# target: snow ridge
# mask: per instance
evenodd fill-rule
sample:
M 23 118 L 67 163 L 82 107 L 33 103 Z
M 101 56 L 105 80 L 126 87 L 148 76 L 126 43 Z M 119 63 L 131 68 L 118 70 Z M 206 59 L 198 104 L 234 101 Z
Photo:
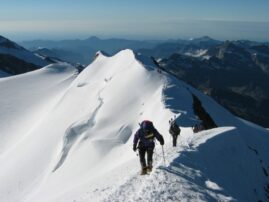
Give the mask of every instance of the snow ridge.
M 151 59 L 135 53 L 131 50 L 123 50 L 113 56 L 107 56 L 99 52 L 95 60 L 78 75 L 74 67 L 63 63 L 46 67 L 40 70 L 14 77 L 0 79 L 0 102 L 1 110 L 0 117 L 2 121 L 0 125 L 1 136 L 0 145 L 0 201 L 25 201 L 30 202 L 55 201 L 59 202 L 88 201 L 249 201 L 267 200 L 264 189 L 269 181 L 265 173 L 269 171 L 268 146 L 269 140 L 268 131 L 239 120 L 213 100 L 181 81 L 157 68 Z M 146 119 L 152 120 L 157 129 L 164 137 L 165 165 L 162 153 L 162 147 L 157 144 L 154 153 L 154 169 L 150 175 L 139 176 L 140 167 L 138 157 L 132 150 L 132 140 L 139 123 Z M 219 127 L 193 134 L 191 127 L 199 122 L 193 110 L 193 94 L 198 97 L 204 107 Z M 171 137 L 168 132 L 169 126 L 168 120 L 174 116 L 182 129 L 177 148 L 172 147 Z

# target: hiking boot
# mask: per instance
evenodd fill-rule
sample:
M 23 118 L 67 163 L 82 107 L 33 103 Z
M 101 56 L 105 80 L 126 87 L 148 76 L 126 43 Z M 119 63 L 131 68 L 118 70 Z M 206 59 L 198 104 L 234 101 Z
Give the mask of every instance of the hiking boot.
M 152 170 L 152 161 L 148 161 L 147 172 L 151 172 Z
M 147 174 L 147 168 L 146 167 L 142 169 L 140 174 L 143 175 Z
M 148 166 L 147 168 L 147 172 L 151 172 L 152 170 L 152 166 Z

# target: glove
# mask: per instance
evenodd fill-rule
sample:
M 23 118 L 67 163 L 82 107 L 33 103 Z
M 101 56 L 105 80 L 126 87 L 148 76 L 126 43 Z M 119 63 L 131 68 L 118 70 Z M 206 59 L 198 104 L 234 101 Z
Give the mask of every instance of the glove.
M 164 145 L 164 140 L 162 136 L 161 135 L 160 144 L 163 145 Z
M 135 153 L 137 149 L 136 145 L 133 145 L 133 150 Z

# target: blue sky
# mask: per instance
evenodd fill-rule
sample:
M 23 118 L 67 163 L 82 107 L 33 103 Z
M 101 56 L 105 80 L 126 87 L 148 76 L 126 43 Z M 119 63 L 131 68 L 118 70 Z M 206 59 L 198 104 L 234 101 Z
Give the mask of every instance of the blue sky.
M 223 1 L 217 0 L 75 0 L 48 0 L 44 1 L 34 0 L 0 0 L 0 34 L 18 40 L 33 39 L 42 38 L 47 39 L 84 38 L 94 35 L 105 38 L 112 37 L 118 37 L 144 39 L 157 39 L 197 37 L 205 35 L 220 39 L 244 39 L 269 40 L 269 0 L 227 0 Z

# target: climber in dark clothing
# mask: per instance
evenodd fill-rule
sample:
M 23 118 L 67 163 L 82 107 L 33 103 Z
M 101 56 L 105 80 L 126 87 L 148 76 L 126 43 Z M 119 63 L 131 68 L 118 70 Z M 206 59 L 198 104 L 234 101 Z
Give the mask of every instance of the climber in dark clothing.
M 156 137 L 158 141 L 159 141 L 161 145 L 164 145 L 164 140 L 161 134 L 157 131 L 153 125 L 154 124 L 150 121 L 145 120 L 140 124 L 140 128 L 138 130 L 135 134 L 133 142 L 133 150 L 136 151 L 137 147 L 139 150 L 139 154 L 141 166 L 142 169 L 141 174 L 143 175 L 152 170 L 152 158 L 155 145 L 154 141 Z M 146 164 L 145 156 L 147 152 L 147 162 Z M 138 143 L 138 147 L 137 146 Z
M 175 120 L 171 120 L 170 122 L 169 120 L 170 125 L 169 132 L 172 136 L 173 140 L 173 147 L 176 147 L 177 142 L 177 138 L 181 131 L 179 126 L 177 124 Z

